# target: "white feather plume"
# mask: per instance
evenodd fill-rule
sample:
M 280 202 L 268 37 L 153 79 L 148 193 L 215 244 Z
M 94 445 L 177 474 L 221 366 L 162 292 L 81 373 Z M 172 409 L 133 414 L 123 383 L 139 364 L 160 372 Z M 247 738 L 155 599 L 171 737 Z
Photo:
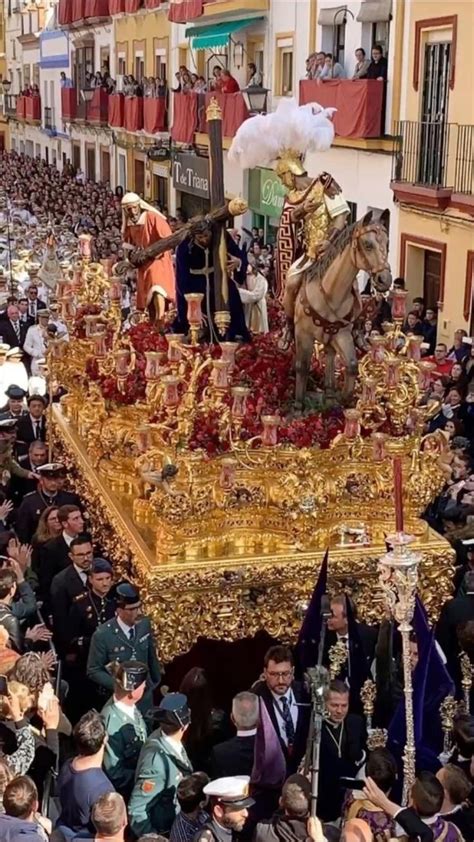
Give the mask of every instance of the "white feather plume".
M 334 126 L 331 118 L 337 109 L 331 108 L 323 108 L 316 103 L 299 106 L 294 98 L 281 99 L 275 112 L 249 118 L 239 128 L 234 138 L 228 153 L 228 160 L 244 169 L 250 169 L 260 166 L 270 166 L 284 149 L 293 149 L 303 155 L 310 151 L 325 151 L 330 148 L 334 138 Z

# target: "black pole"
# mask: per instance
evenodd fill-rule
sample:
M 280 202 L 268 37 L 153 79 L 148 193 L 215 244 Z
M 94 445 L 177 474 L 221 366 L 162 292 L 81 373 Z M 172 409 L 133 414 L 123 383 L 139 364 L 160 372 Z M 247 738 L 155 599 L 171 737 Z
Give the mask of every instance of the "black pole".
M 206 117 L 208 125 L 210 172 L 210 194 L 211 210 L 221 207 L 225 202 L 223 154 L 222 143 L 222 111 L 216 98 L 212 97 L 206 109 Z M 216 227 L 216 234 L 213 239 L 214 297 L 215 295 L 216 325 L 223 335 L 228 322 L 228 281 L 226 267 L 225 225 L 219 222 Z

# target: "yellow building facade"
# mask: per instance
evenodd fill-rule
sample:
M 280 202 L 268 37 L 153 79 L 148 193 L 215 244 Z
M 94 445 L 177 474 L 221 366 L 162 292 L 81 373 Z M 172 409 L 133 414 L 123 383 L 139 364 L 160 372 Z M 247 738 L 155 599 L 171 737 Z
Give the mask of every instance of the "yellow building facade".
M 396 148 L 393 159 L 392 188 L 399 203 L 399 274 L 405 278 L 411 297 L 422 296 L 427 306 L 438 306 L 438 339 L 450 345 L 456 328 L 465 328 L 471 336 L 474 331 L 473 293 L 474 289 L 474 99 L 472 87 L 474 68 L 474 4 L 456 0 L 448 5 L 428 0 L 421 2 L 415 0 L 405 8 L 405 89 L 402 96 L 401 120 L 395 128 Z
M 138 80 L 145 77 L 166 78 L 171 88 L 169 76 L 171 24 L 166 10 L 150 10 L 143 13 L 123 15 L 115 19 L 115 78 L 133 74 Z M 160 200 L 167 204 L 166 197 L 169 172 L 169 160 L 157 163 L 148 158 L 147 147 L 153 145 L 153 138 L 143 139 L 139 143 L 136 135 L 123 130 L 117 133 L 118 161 L 119 169 L 121 156 L 126 158 L 126 164 L 122 163 L 122 169 L 126 169 L 128 187 L 141 194 L 148 200 Z

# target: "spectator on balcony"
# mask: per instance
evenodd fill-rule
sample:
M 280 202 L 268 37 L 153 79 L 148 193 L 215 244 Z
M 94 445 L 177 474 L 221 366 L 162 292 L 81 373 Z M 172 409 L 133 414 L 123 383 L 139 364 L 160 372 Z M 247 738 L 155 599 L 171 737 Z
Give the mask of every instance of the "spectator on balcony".
M 103 74 L 103 83 L 102 87 L 106 90 L 108 94 L 112 94 L 115 92 L 116 84 L 115 80 L 111 77 L 109 73 Z
M 222 69 L 222 79 L 221 92 L 225 94 L 230 94 L 238 92 L 240 88 L 239 84 L 235 78 L 233 77 L 228 69 Z
M 345 70 L 339 62 L 335 61 L 332 53 L 326 53 L 324 66 L 322 69 L 318 78 L 322 82 L 332 81 L 332 80 L 345 78 Z
M 370 61 L 366 57 L 366 53 L 363 48 L 359 48 L 355 51 L 356 63 L 354 73 L 352 79 L 354 80 L 367 78 L 368 69 L 370 65 Z
M 73 87 L 73 83 L 71 79 L 67 77 L 65 72 L 63 70 L 60 75 L 60 86 L 62 89 L 65 88 L 71 88 Z
M 263 81 L 263 77 L 261 72 L 257 68 L 256 64 L 250 61 L 247 66 L 248 72 L 247 87 L 262 87 Z
M 437 333 L 437 314 L 435 308 L 427 308 L 423 322 L 423 335 L 426 343 L 429 344 L 429 351 L 427 348 L 427 354 L 433 354 L 435 350 Z
M 193 90 L 193 83 L 192 78 L 190 73 L 186 69 L 181 75 L 181 91 L 185 93 Z
M 145 77 L 143 81 L 143 94 L 145 98 L 151 98 L 155 96 L 155 81 L 154 77 Z
M 167 83 L 166 79 L 162 78 L 157 78 L 156 83 L 156 96 L 160 98 L 167 96 Z M 199 77 L 202 78 L 204 77 Z
M 325 62 L 326 54 L 320 50 L 319 52 L 313 53 L 309 56 L 306 62 L 307 78 L 312 80 L 319 79 L 323 70 L 325 66 Z
M 383 48 L 379 45 L 375 45 L 372 49 L 372 59 L 367 70 L 367 78 L 385 81 L 387 80 L 387 60 L 383 55 Z
M 202 76 L 198 76 L 196 82 L 194 86 L 194 91 L 197 93 L 205 93 L 207 90 L 207 86 L 205 78 Z
M 219 66 L 214 66 L 212 73 L 212 77 L 209 84 L 209 89 L 219 92 L 221 91 L 223 82 L 222 73 L 222 68 Z
M 95 75 L 91 77 L 90 87 L 94 89 L 103 87 L 103 79 L 102 75 L 99 70 Z

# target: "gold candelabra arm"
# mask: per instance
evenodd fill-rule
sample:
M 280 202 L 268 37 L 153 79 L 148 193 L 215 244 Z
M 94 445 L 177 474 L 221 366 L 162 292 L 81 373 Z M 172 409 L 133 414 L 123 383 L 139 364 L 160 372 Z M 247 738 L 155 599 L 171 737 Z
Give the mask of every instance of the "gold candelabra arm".
M 465 652 L 461 652 L 460 657 L 460 664 L 462 676 L 461 683 L 463 691 L 466 712 L 470 713 L 470 694 L 472 686 L 473 674 L 473 668 L 469 657 Z
M 451 750 L 452 736 L 453 720 L 458 706 L 456 700 L 452 695 L 447 695 L 440 705 L 440 718 L 444 737 L 443 742 L 443 754 L 448 755 Z
M 330 665 L 329 670 L 331 679 L 335 679 L 339 674 L 343 665 L 344 665 L 348 658 L 348 650 L 346 645 L 343 641 L 339 641 L 330 647 L 328 655 L 329 655 L 329 661 Z
M 364 683 L 361 689 L 360 695 L 362 703 L 364 714 L 367 720 L 367 727 L 370 731 L 372 724 L 372 720 L 376 696 L 376 685 L 374 681 L 368 678 Z

